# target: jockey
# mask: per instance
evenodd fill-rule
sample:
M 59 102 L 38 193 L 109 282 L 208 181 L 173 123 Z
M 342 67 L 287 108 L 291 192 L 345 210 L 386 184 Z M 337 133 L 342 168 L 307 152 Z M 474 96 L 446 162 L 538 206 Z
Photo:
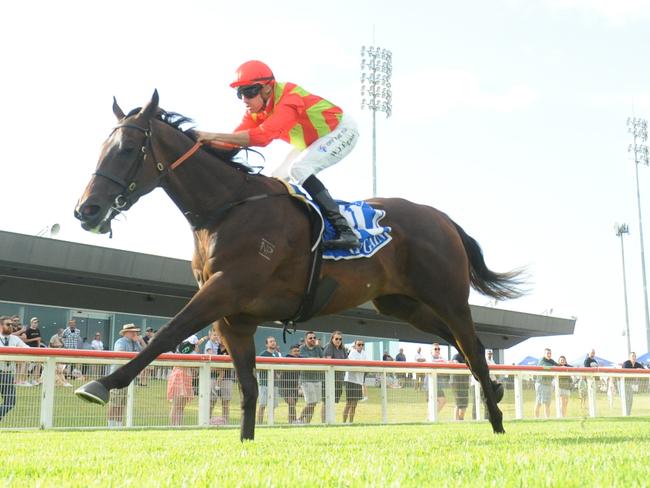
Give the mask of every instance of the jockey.
M 237 90 L 237 95 L 244 103 L 247 109 L 242 121 L 233 133 L 214 133 L 197 131 L 199 142 L 225 143 L 242 147 L 265 146 L 276 139 L 282 139 L 294 147 L 281 166 L 273 172 L 273 176 L 300 184 L 320 207 L 324 215 L 336 231 L 336 238 L 324 243 L 327 249 L 346 249 L 359 247 L 359 240 L 323 184 L 315 175 L 324 169 L 337 163 L 351 152 L 358 139 L 358 132 L 355 122 L 337 106 L 322 98 L 308 92 L 299 86 L 288 82 L 277 82 L 270 68 L 264 62 L 254 60 L 243 63 L 237 70 L 235 80 L 229 85 Z

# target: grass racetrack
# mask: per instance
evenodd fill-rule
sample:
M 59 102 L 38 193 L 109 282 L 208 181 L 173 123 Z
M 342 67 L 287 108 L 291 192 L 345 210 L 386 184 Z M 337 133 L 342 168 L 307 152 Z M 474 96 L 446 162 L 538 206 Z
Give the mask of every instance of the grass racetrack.
M 650 482 L 650 418 L 633 418 L 506 422 L 507 435 L 495 436 L 487 423 L 466 423 L 333 427 L 258 428 L 255 442 L 241 444 L 236 429 L 115 431 L 25 431 L 1 432 L 5 458 L 0 468 L 0 484 L 13 487 L 36 486 L 131 486 L 135 487 L 184 486 L 473 486 L 627 487 L 648 486 Z

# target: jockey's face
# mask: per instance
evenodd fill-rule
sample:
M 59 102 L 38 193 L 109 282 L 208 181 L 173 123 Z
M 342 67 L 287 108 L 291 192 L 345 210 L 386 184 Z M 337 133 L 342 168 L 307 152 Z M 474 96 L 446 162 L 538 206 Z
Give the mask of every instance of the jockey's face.
M 262 112 L 272 92 L 272 89 L 270 85 L 263 85 L 261 89 L 257 95 L 251 97 L 247 97 L 245 93 L 242 93 L 242 99 L 248 111 L 252 113 Z

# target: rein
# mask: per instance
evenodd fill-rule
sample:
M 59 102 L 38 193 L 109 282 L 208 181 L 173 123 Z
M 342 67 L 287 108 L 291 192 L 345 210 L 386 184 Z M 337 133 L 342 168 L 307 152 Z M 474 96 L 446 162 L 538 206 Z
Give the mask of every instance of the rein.
M 114 203 L 115 207 L 106 218 L 111 218 L 114 214 L 129 208 L 139 196 L 143 195 L 160 185 L 161 180 L 190 158 L 203 146 L 202 142 L 197 142 L 173 162 L 166 166 L 156 159 L 152 142 L 152 134 L 151 121 L 149 121 L 149 127 L 145 128 L 135 124 L 126 123 L 115 126 L 111 134 L 119 129 L 134 129 L 143 133 L 145 138 L 140 149 L 140 155 L 129 171 L 125 180 L 101 170 L 96 170 L 93 175 L 103 177 L 113 182 L 122 188 L 123 192 L 116 196 Z M 297 311 L 293 318 L 283 320 L 283 339 L 286 344 L 286 333 L 293 333 L 288 329 L 292 327 L 295 333 L 295 323 L 305 321 L 314 315 L 329 299 L 338 285 L 335 280 L 330 280 L 324 288 L 325 292 L 317 296 L 321 285 L 320 272 L 322 261 L 322 243 L 317 236 L 312 236 L 319 244 L 311 249 L 311 260 L 309 268 L 307 288 Z M 191 212 L 183 212 L 195 231 L 214 224 L 233 208 L 244 204 L 275 197 L 290 197 L 288 190 L 280 193 L 265 193 L 247 197 L 227 203 L 205 215 L 195 214 Z M 138 187 L 137 178 L 149 155 L 158 174 L 147 186 Z M 242 186 L 247 182 L 245 176 Z
M 115 126 L 111 134 L 121 128 L 135 129 L 145 134 L 145 140 L 140 150 L 141 156 L 130 171 L 125 180 L 101 170 L 96 170 L 92 175 L 104 177 L 121 187 L 123 191 L 115 198 L 114 205 L 118 212 L 129 208 L 133 203 L 134 197 L 138 198 L 159 185 L 162 179 L 190 158 L 203 146 L 203 142 L 197 142 L 173 162 L 167 166 L 157 161 L 151 140 L 152 136 L 151 121 L 149 127 L 145 128 L 135 124 L 126 123 Z M 184 212 L 185 216 L 195 230 L 205 227 L 218 220 L 231 209 L 245 203 L 252 202 L 272 197 L 289 196 L 288 192 L 270 194 L 266 193 L 252 196 L 228 203 L 212 212 L 207 216 L 203 216 L 189 212 Z M 159 173 L 149 186 L 142 189 L 137 186 L 136 179 L 147 159 L 148 153 Z
M 204 144 L 200 142 L 196 142 L 188 151 L 176 160 L 176 161 L 169 165 L 169 170 L 173 170 L 175 169 L 188 159 Z

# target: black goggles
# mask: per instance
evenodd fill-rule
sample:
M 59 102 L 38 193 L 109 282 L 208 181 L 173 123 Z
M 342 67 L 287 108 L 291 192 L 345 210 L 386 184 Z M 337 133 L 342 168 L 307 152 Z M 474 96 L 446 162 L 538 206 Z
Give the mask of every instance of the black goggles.
M 240 100 L 244 97 L 248 98 L 248 99 L 256 97 L 260 92 L 262 88 L 262 84 L 253 84 L 255 85 L 241 86 L 237 88 L 237 96 Z

